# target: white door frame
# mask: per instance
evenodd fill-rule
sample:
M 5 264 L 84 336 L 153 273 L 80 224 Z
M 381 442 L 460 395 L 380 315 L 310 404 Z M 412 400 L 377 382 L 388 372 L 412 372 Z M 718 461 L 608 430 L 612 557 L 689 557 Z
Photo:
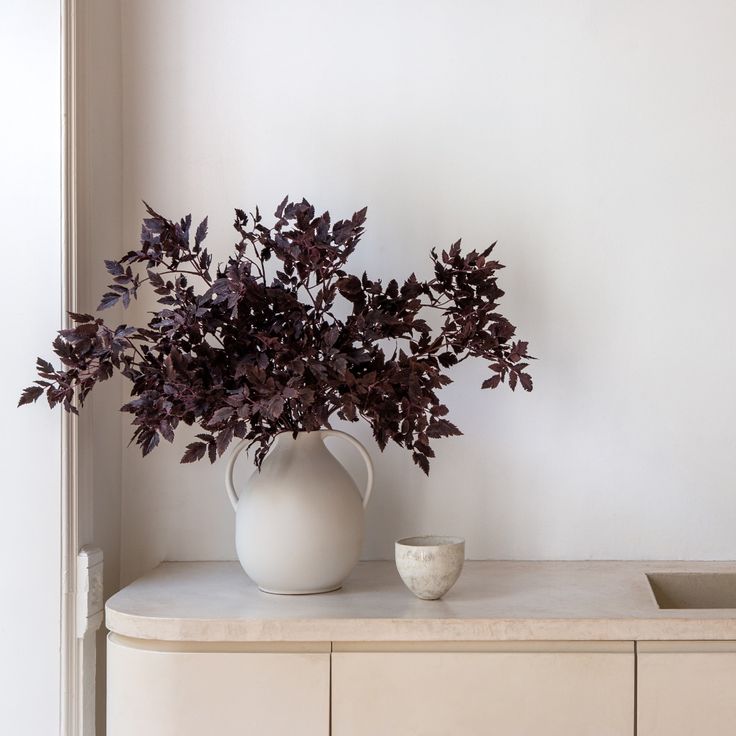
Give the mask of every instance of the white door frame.
M 60 736 L 95 736 L 96 633 L 103 620 L 102 551 L 89 546 L 80 547 L 80 541 L 87 542 L 93 538 L 92 515 L 86 507 L 92 500 L 89 489 L 84 495 L 81 488 L 80 447 L 90 441 L 88 423 L 82 431 L 75 415 L 64 412 L 62 423 L 61 512 L 61 680 Z M 83 68 L 85 61 L 83 49 L 87 22 L 94 0 L 60 0 L 61 20 L 61 124 L 62 146 L 61 196 L 62 310 L 67 327 L 71 326 L 66 313 L 78 311 L 79 238 L 83 198 L 78 179 L 84 165 L 81 117 L 84 113 Z
M 77 634 L 77 559 L 79 534 L 78 525 L 78 431 L 76 417 L 65 412 L 62 420 L 61 515 L 61 609 L 61 694 L 60 733 L 64 736 L 81 736 L 82 721 L 80 707 L 84 699 L 80 690 L 81 665 Z M 68 323 L 67 311 L 75 311 L 77 298 L 77 251 L 76 122 L 77 66 L 76 0 L 61 0 L 61 112 L 62 160 L 61 181 L 62 203 L 61 251 L 62 255 L 62 311 Z

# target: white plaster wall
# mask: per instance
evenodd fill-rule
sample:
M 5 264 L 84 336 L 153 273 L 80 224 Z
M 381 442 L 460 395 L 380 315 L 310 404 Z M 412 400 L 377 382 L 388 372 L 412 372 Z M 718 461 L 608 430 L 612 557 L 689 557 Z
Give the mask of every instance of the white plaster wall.
M 731 558 L 736 556 L 736 483 L 733 368 L 736 351 L 734 271 L 736 228 L 736 5 L 726 0 L 623 1 L 537 0 L 359 2 L 127 0 L 123 5 L 123 202 L 125 246 L 136 243 L 144 198 L 169 216 L 210 214 L 211 244 L 222 258 L 231 245 L 232 207 L 272 209 L 285 193 L 308 198 L 337 217 L 369 205 L 368 232 L 352 266 L 384 277 L 429 273 L 428 249 L 462 237 L 471 248 L 499 239 L 506 312 L 538 356 L 533 395 L 478 391 L 484 366 L 463 364 L 445 398 L 465 437 L 440 442 L 429 480 L 397 448 L 380 455 L 363 425 L 351 428 L 365 442 L 378 465 L 375 495 L 367 517 L 366 557 L 390 557 L 396 536 L 422 532 L 463 534 L 471 558 Z M 163 559 L 233 557 L 233 519 L 222 489 L 223 465 L 177 466 L 185 436 L 176 448 L 164 447 L 144 461 L 133 448 L 123 449 L 122 576 L 127 581 Z M 140 319 L 148 305 L 139 304 L 130 316 Z
M 20 391 L 33 380 L 35 357 L 48 354 L 49 340 L 61 323 L 60 300 L 61 267 L 60 192 L 61 173 L 60 42 L 60 3 L 56 0 L 10 1 L 3 4 L 0 25 L 0 87 L 3 101 L 0 119 L 0 214 L 4 275 L 0 298 L 0 313 L 3 317 L 3 359 L 0 363 L 0 465 L 3 469 L 0 556 L 2 563 L 2 586 L 0 618 L 0 734 L 55 734 L 59 729 L 60 568 L 60 416 L 41 405 L 15 410 Z

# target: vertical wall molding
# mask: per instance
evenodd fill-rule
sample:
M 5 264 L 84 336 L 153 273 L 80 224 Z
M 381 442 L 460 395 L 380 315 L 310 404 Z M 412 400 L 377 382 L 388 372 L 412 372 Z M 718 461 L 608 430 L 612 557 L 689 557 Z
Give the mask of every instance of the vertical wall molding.
M 79 710 L 82 699 L 79 690 L 81 679 L 80 655 L 77 639 L 77 613 L 76 609 L 78 530 L 78 431 L 76 417 L 64 412 L 61 437 L 61 477 L 62 481 L 61 520 L 62 603 L 61 620 L 61 697 L 60 731 L 63 736 L 77 736 L 79 731 Z M 64 321 L 68 321 L 67 312 L 76 310 L 77 292 L 77 194 L 76 177 L 77 167 L 76 120 L 77 82 L 77 0 L 61 0 L 61 73 L 62 103 L 61 117 L 62 153 L 61 184 L 62 199 L 61 206 L 62 312 Z
M 93 312 L 100 292 L 108 278 L 99 265 L 102 258 L 115 258 L 122 248 L 122 132 L 121 8 L 119 0 L 61 0 L 63 64 L 62 86 L 63 108 L 63 232 L 63 310 Z M 104 733 L 105 681 L 105 639 L 102 631 L 94 632 L 90 620 L 82 621 L 76 599 L 83 598 L 88 581 L 77 570 L 77 553 L 83 554 L 84 546 L 93 545 L 105 551 L 105 596 L 116 592 L 119 581 L 121 451 L 121 381 L 115 376 L 87 399 L 81 418 L 66 417 L 64 428 L 63 558 L 65 581 L 64 589 L 63 720 L 66 735 L 85 736 L 95 734 L 93 718 L 96 709 L 98 734 Z M 109 319 L 117 319 L 118 310 L 106 314 Z

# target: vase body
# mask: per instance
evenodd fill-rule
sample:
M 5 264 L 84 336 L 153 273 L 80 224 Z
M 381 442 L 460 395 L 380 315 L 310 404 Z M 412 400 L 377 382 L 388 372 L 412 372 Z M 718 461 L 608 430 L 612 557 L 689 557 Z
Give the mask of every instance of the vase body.
M 364 505 L 371 490 L 368 486 L 363 497 L 349 473 L 324 445 L 325 436 L 342 436 L 358 447 L 369 466 L 369 487 L 372 481 L 372 470 L 366 451 L 351 436 L 329 430 L 297 433 L 283 433 L 278 435 L 259 472 L 255 471 L 236 497 L 236 547 L 239 560 L 247 575 L 265 592 L 284 594 L 304 594 L 326 592 L 339 588 L 359 559 L 363 539 Z M 232 465 L 242 447 L 235 448 L 228 471 L 229 489 L 233 490 L 231 482 Z

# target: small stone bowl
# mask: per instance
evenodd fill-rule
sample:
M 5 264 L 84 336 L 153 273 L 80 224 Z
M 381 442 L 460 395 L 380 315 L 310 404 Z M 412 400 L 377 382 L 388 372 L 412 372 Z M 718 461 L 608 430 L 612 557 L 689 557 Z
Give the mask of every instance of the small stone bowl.
M 395 556 L 397 569 L 404 583 L 414 595 L 425 600 L 438 600 L 449 591 L 458 579 L 464 563 L 465 543 L 462 538 L 441 536 L 419 536 L 401 539 L 395 543 Z

